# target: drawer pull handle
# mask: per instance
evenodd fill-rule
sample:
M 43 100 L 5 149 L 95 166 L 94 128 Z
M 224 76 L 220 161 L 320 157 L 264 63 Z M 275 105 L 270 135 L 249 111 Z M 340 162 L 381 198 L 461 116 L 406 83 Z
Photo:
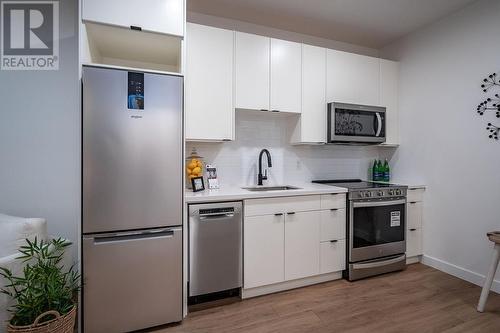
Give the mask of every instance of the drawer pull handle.
M 416 204 L 418 202 L 415 201 L 413 201 L 408 203 L 412 204 Z
M 329 210 L 333 211 L 337 211 L 339 209 L 337 208 L 334 208 Z
M 330 243 L 336 243 L 339 241 L 337 240 L 330 240 Z
M 296 213 L 294 212 L 287 212 L 288 215 L 293 215 Z
M 411 228 L 410 231 L 416 231 L 418 229 L 414 228 Z
M 282 213 L 277 213 L 273 215 L 277 216 L 281 216 L 284 214 Z
M 142 28 L 140 26 L 136 26 L 132 25 L 130 26 L 131 30 L 142 31 Z
M 331 193 L 332 196 L 334 196 L 338 195 L 338 193 Z

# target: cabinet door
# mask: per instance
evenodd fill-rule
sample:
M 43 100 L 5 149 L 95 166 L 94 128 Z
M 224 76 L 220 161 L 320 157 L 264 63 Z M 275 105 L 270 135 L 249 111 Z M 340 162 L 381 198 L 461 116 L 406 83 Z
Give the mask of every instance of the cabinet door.
M 270 79 L 270 106 L 271 110 L 295 113 L 301 113 L 301 44 L 293 42 L 275 39 L 271 39 L 271 63 L 270 68 L 271 72 Z
M 320 273 L 323 274 L 341 271 L 345 269 L 346 265 L 346 245 L 345 240 L 340 240 L 336 241 L 330 241 L 320 243 Z
M 244 222 L 244 289 L 272 284 L 284 281 L 284 215 L 265 215 L 259 216 L 245 217 Z
M 325 210 L 321 211 L 320 237 L 320 242 L 327 241 L 346 239 L 346 209 L 332 209 L 330 210 Z
M 300 133 L 294 133 L 294 141 L 305 143 L 319 143 L 326 142 L 326 85 L 326 49 L 314 46 L 306 45 L 302 45 L 302 103 L 300 125 Z
M 329 49 L 327 52 L 327 102 L 339 102 L 369 105 L 379 105 L 380 67 L 379 58 L 365 56 L 339 51 Z
M 386 107 L 386 143 L 391 144 L 399 144 L 399 128 L 398 105 L 398 75 L 399 63 L 397 62 L 381 59 L 380 62 L 380 105 Z
M 311 276 L 319 274 L 319 231 L 320 211 L 311 211 L 309 212 L 300 212 L 293 214 L 287 213 L 285 220 L 285 280 L 291 280 Z
M 243 109 L 264 110 L 269 110 L 269 95 L 270 87 L 269 83 L 270 71 L 270 39 L 266 37 L 239 32 L 235 32 L 235 107 Z
M 197 140 L 220 141 L 233 139 L 234 114 L 233 101 L 233 54 L 234 32 L 206 26 L 188 23 L 187 27 L 186 74 L 185 104 L 186 120 L 186 140 Z
M 422 226 L 422 215 L 423 211 L 422 206 L 422 202 L 410 202 L 407 204 L 408 218 L 408 222 L 407 224 L 409 229 L 421 228 Z
M 162 33 L 179 36 L 184 36 L 184 0 L 148 0 L 147 2 L 135 0 L 83 0 L 82 20 L 126 27 L 134 26 L 141 27 L 142 30 Z
M 407 245 L 406 253 L 407 257 L 411 257 L 424 254 L 423 253 L 422 238 L 422 229 L 420 228 L 411 228 L 407 230 L 407 242 L 406 247 Z

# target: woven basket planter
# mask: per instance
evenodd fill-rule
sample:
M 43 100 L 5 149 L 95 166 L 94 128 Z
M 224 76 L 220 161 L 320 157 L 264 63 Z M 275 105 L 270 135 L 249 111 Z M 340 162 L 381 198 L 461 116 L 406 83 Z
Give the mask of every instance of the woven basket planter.
M 70 311 L 62 317 L 57 311 L 48 311 L 38 316 L 35 320 L 33 324 L 24 326 L 14 326 L 9 324 L 7 328 L 7 333 L 73 333 L 75 324 L 76 314 L 76 306 L 74 306 L 71 311 Z M 40 323 L 38 322 L 48 315 L 53 315 L 57 317 L 49 321 L 38 324 Z

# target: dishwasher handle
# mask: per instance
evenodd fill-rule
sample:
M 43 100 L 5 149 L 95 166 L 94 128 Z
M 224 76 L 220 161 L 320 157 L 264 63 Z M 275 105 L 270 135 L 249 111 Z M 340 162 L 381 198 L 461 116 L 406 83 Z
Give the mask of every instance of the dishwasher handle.
M 202 220 L 216 220 L 228 218 L 232 218 L 236 215 L 233 213 L 223 213 L 221 214 L 211 214 L 201 215 L 200 213 L 199 219 Z

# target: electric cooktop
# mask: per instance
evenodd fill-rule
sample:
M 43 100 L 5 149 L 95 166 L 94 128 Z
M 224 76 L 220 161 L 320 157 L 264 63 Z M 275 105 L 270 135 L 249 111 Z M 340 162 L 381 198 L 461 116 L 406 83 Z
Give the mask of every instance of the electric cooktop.
M 401 196 L 405 196 L 407 186 L 398 185 L 394 184 L 364 181 L 360 179 L 338 179 L 336 180 L 314 180 L 313 183 L 347 188 L 348 190 L 350 199 L 361 198 L 367 199 L 370 198 L 381 198 Z

